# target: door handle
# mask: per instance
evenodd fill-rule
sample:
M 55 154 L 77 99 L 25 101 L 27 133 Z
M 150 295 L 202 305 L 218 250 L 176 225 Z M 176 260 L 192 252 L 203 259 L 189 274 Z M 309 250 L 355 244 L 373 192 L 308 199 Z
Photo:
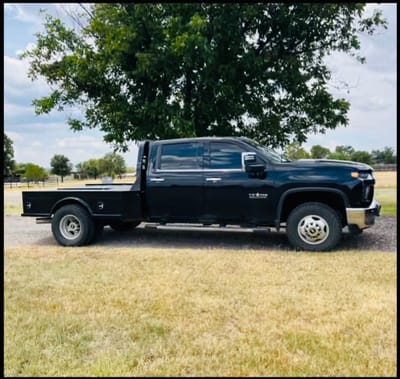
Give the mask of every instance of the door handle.
M 162 182 L 166 179 L 162 178 L 150 178 L 150 181 L 153 182 Z
M 222 180 L 221 178 L 215 177 L 210 177 L 205 179 L 207 180 L 205 181 L 217 182 Z

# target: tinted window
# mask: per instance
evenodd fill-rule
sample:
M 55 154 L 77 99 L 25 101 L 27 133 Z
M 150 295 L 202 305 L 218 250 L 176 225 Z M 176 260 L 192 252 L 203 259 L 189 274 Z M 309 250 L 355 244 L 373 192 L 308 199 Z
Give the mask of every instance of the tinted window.
M 244 150 L 240 147 L 234 144 L 217 142 L 210 142 L 210 169 L 241 169 L 241 154 Z
M 202 145 L 199 143 L 179 143 L 175 144 L 168 144 L 162 145 L 161 149 L 160 170 L 171 170 L 194 169 L 202 169 L 202 163 L 201 165 L 203 154 L 202 149 Z

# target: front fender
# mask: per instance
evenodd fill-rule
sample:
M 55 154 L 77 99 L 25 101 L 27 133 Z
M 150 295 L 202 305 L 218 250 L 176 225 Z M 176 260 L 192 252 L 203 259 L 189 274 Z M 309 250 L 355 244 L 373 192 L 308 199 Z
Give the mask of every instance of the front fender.
M 333 188 L 321 187 L 308 187 L 306 188 L 295 188 L 289 189 L 283 192 L 279 200 L 277 208 L 276 218 L 274 222 L 277 229 L 279 229 L 279 226 L 282 221 L 282 214 L 284 207 L 285 203 L 288 199 L 290 197 L 295 194 L 300 195 L 304 195 L 308 200 L 306 201 L 314 201 L 318 202 L 319 200 L 317 196 L 310 197 L 313 193 L 322 195 L 320 200 L 322 203 L 326 203 L 323 198 L 323 195 L 330 194 L 340 197 L 343 202 L 345 208 L 349 207 L 350 202 L 347 195 L 342 191 L 338 189 Z
M 53 214 L 61 207 L 68 204 L 75 204 L 77 203 L 83 206 L 89 213 L 89 214 L 93 216 L 93 213 L 90 207 L 87 202 L 78 197 L 68 197 L 60 200 L 55 203 L 51 209 L 50 215 L 51 214 Z

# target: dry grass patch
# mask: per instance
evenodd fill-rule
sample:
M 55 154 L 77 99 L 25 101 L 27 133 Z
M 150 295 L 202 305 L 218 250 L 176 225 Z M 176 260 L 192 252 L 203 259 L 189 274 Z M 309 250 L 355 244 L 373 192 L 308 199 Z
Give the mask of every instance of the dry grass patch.
M 374 171 L 374 173 L 373 174 L 376 180 L 376 184 L 377 188 L 396 188 L 397 186 L 397 171 Z
M 382 206 L 381 215 L 396 216 L 397 214 L 397 171 L 391 171 L 387 172 L 383 171 L 378 171 L 374 173 L 376 181 L 375 198 Z
M 3 211 L 4 211 L 4 215 L 18 215 L 22 214 L 23 210 L 21 205 L 7 204 L 6 206 L 5 204 Z
M 381 205 L 382 206 L 381 213 L 382 216 L 396 216 L 397 214 L 397 196 L 396 189 L 376 189 L 375 192 L 375 198 Z
M 186 249 L 108 249 L 92 247 L 78 248 L 33 248 L 7 249 L 5 253 L 5 343 L 4 368 L 6 376 L 394 376 L 396 372 L 396 254 L 355 252 L 321 254 L 303 253 L 241 251 L 214 249 L 194 250 Z

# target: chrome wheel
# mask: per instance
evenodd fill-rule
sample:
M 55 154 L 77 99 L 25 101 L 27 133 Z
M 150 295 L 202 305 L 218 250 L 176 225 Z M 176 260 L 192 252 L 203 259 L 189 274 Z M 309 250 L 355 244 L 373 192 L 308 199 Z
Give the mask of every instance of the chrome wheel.
M 287 221 L 287 228 L 286 232 L 289 240 L 296 249 L 312 251 L 327 251 L 332 249 L 339 243 L 342 233 L 342 224 L 338 212 L 327 204 L 316 202 L 307 202 L 299 205 L 290 212 Z
M 81 232 L 81 226 L 80 221 L 76 216 L 72 215 L 66 215 L 61 218 L 61 219 L 59 223 L 59 229 L 61 234 L 65 239 L 70 240 L 74 240 L 78 238 Z
M 316 245 L 324 242 L 328 238 L 329 234 L 329 226 L 326 220 L 320 216 L 316 215 L 307 215 L 301 219 L 299 223 L 297 228 L 299 237 L 308 244 Z

